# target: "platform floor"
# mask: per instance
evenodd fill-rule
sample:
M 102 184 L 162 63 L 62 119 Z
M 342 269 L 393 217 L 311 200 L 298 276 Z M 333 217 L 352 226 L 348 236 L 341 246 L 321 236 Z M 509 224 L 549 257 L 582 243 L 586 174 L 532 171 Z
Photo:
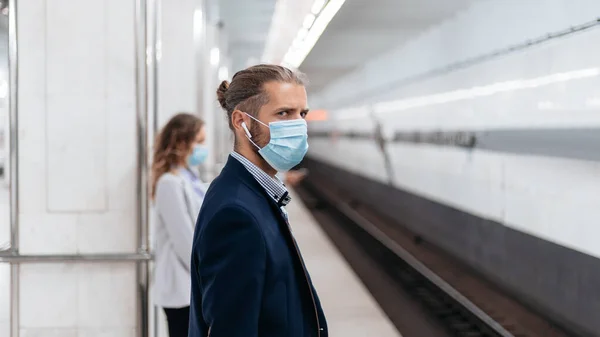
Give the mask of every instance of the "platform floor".
M 316 289 L 318 293 L 327 318 L 329 329 L 329 337 L 396 337 L 401 336 L 355 273 L 306 208 L 298 195 L 292 192 L 292 202 L 285 208 L 288 210 L 291 226 Z

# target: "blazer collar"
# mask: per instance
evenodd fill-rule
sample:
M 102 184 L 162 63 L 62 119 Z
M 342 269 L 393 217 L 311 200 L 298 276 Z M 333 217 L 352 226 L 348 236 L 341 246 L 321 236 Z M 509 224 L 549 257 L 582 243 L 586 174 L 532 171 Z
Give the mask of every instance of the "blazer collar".
M 222 173 L 226 176 L 232 176 L 236 178 L 249 187 L 255 192 L 272 200 L 268 195 L 264 189 L 260 184 L 246 168 L 236 159 L 229 154 L 226 164 L 223 169 Z
M 280 207 L 277 203 L 266 191 L 248 170 L 236 159 L 229 155 L 227 162 L 222 171 L 223 177 L 227 179 L 237 179 L 247 186 L 252 190 L 258 195 L 262 197 L 267 199 L 272 208 L 279 214 L 284 221 L 286 221 L 282 214 Z

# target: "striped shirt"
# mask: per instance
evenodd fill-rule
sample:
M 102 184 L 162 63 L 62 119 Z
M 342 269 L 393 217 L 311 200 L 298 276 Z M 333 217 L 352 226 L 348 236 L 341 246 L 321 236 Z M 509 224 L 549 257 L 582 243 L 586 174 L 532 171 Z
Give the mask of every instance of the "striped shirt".
M 257 181 L 281 208 L 287 219 L 287 213 L 284 207 L 292 200 L 287 189 L 283 183 L 279 178 L 270 176 L 246 158 L 233 150 L 231 156 L 240 162 L 252 175 Z

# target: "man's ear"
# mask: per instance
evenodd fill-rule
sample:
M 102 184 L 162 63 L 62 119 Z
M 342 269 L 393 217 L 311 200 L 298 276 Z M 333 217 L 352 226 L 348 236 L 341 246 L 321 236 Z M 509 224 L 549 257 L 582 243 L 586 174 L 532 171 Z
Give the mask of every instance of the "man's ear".
M 232 121 L 232 124 L 235 130 L 242 130 L 242 125 L 245 121 L 245 115 L 242 111 L 235 109 L 232 113 L 231 117 Z

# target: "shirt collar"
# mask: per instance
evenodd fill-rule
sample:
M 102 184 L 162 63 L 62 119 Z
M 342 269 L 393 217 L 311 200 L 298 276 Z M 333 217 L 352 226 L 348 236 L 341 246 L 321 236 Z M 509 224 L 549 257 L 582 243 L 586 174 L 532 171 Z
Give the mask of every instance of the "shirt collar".
M 240 162 L 251 174 L 256 180 L 265 190 L 269 196 L 271 196 L 276 203 L 281 206 L 287 205 L 291 200 L 287 189 L 281 180 L 276 177 L 272 177 L 239 153 L 232 151 L 231 156 Z

